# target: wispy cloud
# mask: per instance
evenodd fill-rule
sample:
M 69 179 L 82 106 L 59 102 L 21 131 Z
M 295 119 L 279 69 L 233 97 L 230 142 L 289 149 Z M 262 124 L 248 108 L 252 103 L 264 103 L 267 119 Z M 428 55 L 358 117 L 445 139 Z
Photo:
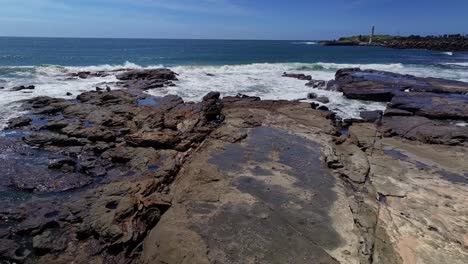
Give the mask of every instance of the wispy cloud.
M 217 14 L 220 15 L 247 15 L 252 14 L 252 11 L 241 5 L 232 2 L 228 0 L 174 0 L 170 1 L 164 0 L 141 0 L 137 1 L 133 0 L 117 0 L 121 2 L 125 2 L 128 4 L 136 6 L 143 6 L 176 11 L 195 13 Z

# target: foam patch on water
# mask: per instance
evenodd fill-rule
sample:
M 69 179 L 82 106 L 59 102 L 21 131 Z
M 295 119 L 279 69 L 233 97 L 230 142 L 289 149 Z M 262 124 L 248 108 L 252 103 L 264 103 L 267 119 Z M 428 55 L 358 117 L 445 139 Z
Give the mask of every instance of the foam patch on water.
M 448 65 L 463 66 L 468 67 L 468 62 L 461 62 L 459 63 L 445 63 L 443 64 Z
M 313 41 L 308 41 L 304 42 L 292 42 L 292 44 L 296 44 L 307 45 L 318 45 L 318 43 Z

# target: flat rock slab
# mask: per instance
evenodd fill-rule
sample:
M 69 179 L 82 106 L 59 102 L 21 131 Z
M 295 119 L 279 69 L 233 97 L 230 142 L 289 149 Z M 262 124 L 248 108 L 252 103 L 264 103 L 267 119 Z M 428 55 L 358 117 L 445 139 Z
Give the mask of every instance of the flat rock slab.
M 388 72 L 372 70 L 363 70 L 356 68 L 342 69 L 337 72 L 334 84 L 347 98 L 372 101 L 391 102 L 390 107 L 396 110 L 405 111 L 405 115 L 414 115 L 423 116 L 434 119 L 460 119 L 464 120 L 468 119 L 468 83 L 434 78 L 422 78 L 409 75 L 405 75 Z
M 257 257 L 263 261 L 272 263 L 280 260 L 294 262 L 301 259 L 307 262 L 316 262 L 329 259 L 328 263 L 333 263 L 324 250 L 316 245 L 329 248 L 334 248 L 340 244 L 340 237 L 330 224 L 331 220 L 328 213 L 333 203 L 336 199 L 336 194 L 331 190 L 334 186 L 334 179 L 322 168 L 320 145 L 315 143 L 279 130 L 261 127 L 253 130 L 245 146 L 233 145 L 211 159 L 211 164 L 215 165 L 224 173 L 232 177 L 232 183 L 241 192 L 250 194 L 256 201 L 254 207 L 250 208 L 240 205 L 225 206 L 207 223 L 196 228 L 206 237 L 211 248 L 216 248 L 220 240 L 230 244 L 230 238 L 236 236 L 237 246 L 233 247 L 229 253 L 231 261 L 239 260 L 236 256 L 243 255 L 245 260 Z
M 465 205 L 468 197 L 468 167 L 465 161 L 468 153 L 466 148 L 460 147 L 433 145 L 423 145 L 399 139 L 384 139 L 379 142 L 380 148 L 374 150 L 370 159 L 371 169 L 370 176 L 373 185 L 379 194 L 381 202 L 377 232 L 381 234 L 385 233 L 389 236 L 385 241 L 377 239 L 376 248 L 383 244 L 392 243 L 402 263 L 465 263 L 468 258 L 466 225 L 468 212 Z M 380 254 L 375 254 L 373 259 L 381 263 L 386 263 Z
M 389 102 L 394 96 L 407 92 L 425 92 L 455 94 L 464 94 L 468 93 L 468 83 L 442 79 L 432 78 L 422 78 L 409 75 L 405 75 L 383 71 L 371 70 L 362 70 L 358 68 L 340 69 L 336 74 L 335 85 L 338 85 L 338 89 L 342 91 L 347 98 L 354 99 Z
M 280 114 L 261 109 L 249 110 L 243 108 L 227 110 L 226 123 L 214 132 L 216 139 L 205 142 L 205 147 L 196 154 L 189 164 L 185 165 L 173 187 L 173 205 L 145 240 L 142 259 L 144 263 L 160 262 L 165 263 L 358 263 L 358 238 L 354 229 L 354 221 L 342 183 L 328 171 L 324 162 L 324 136 L 313 135 L 319 130 L 315 127 L 299 129 L 301 118 L 295 120 L 283 114 L 297 108 L 296 104 L 282 105 Z M 251 127 L 238 117 L 250 114 L 252 120 L 274 120 L 275 125 L 257 124 Z M 242 141 L 234 141 L 224 133 L 235 135 Z M 322 123 L 327 119 L 317 117 L 313 122 Z M 297 126 L 289 127 L 293 122 Z

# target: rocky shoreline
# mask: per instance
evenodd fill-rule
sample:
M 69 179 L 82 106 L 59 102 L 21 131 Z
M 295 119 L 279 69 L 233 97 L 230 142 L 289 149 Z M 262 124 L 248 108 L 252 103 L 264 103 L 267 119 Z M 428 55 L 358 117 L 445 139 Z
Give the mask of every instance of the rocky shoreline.
M 343 69 L 337 72 L 334 80 L 327 83 L 302 74 L 285 73 L 284 77 L 298 78 L 312 87 L 343 92 L 346 98 L 389 103 L 386 111 L 362 112 L 362 120 L 342 120 L 326 107 L 326 99 L 313 97 L 321 104 L 293 101 L 268 100 L 242 95 L 221 98 L 218 92 L 208 93 L 200 103 L 185 102 L 178 96 L 153 97 L 143 91 L 176 85 L 178 74 L 166 69 L 151 70 L 121 70 L 117 76 L 119 90 L 105 89 L 82 93 L 72 100 L 38 97 L 24 102 L 25 115 L 11 120 L 0 141 L 1 157 L 0 197 L 5 201 L 0 205 L 0 263 L 445 263 L 464 264 L 468 256 L 468 210 L 465 206 L 468 198 L 468 83 L 357 69 Z M 70 79 L 116 73 L 102 72 L 75 73 Z
M 358 41 L 359 37 L 351 37 L 336 41 L 322 41 L 320 44 L 324 46 L 380 46 L 388 48 L 401 49 L 422 49 L 431 50 L 452 52 L 456 51 L 460 52 L 464 52 L 468 51 L 468 37 L 464 36 L 444 37 L 425 37 L 415 36 L 405 37 L 387 36 L 383 36 L 382 39 L 372 42 L 374 43 L 369 44 L 368 37 L 364 37 L 365 41 Z

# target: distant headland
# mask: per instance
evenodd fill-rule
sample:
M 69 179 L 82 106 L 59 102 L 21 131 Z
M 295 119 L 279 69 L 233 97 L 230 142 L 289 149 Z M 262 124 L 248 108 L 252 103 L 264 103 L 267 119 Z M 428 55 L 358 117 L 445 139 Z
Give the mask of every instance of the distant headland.
M 429 36 L 412 35 L 408 36 L 377 35 L 376 35 L 370 34 L 372 35 L 363 35 L 338 38 L 338 40 L 326 41 L 319 42 L 321 45 L 328 46 L 381 46 L 389 48 L 404 49 L 423 49 L 445 51 L 468 51 L 468 35 L 456 34 L 449 35 Z

